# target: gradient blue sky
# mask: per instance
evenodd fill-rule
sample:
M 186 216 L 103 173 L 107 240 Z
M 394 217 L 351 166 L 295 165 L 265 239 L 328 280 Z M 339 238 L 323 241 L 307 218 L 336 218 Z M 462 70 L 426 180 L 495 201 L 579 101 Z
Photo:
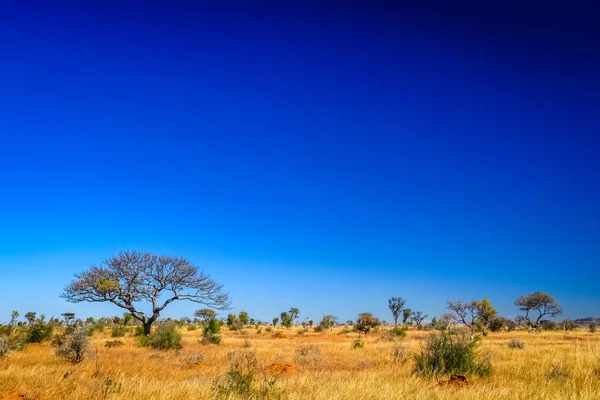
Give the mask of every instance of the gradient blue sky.
M 345 320 L 367 310 L 389 320 L 388 297 L 406 297 L 408 307 L 440 316 L 448 299 L 480 299 L 487 295 L 503 316 L 517 315 L 513 302 L 519 295 L 540 290 L 555 295 L 569 317 L 600 316 L 600 96 L 600 30 L 597 9 L 512 7 L 489 9 L 468 5 L 417 7 L 381 2 L 263 2 L 243 5 L 230 2 L 158 3 L 106 2 L 53 2 L 4 4 L 0 17 L 0 275 L 0 321 L 7 320 L 12 309 L 57 315 L 69 310 L 83 317 L 122 313 L 115 306 L 90 304 L 70 305 L 57 296 L 74 274 L 125 248 L 188 257 L 230 290 L 236 308 L 266 321 L 292 306 L 300 308 L 302 318 L 333 314 Z M 199 306 L 181 302 L 166 309 L 166 316 L 188 316 Z

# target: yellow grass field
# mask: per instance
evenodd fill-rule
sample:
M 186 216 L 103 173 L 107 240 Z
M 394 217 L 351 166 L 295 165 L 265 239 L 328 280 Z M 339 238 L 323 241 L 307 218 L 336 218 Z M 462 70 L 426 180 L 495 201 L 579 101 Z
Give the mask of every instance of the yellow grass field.
M 352 349 L 351 345 L 357 334 L 338 335 L 340 328 L 324 333 L 306 333 L 299 336 L 294 328 L 284 332 L 288 338 L 275 338 L 263 328 L 260 334 L 253 327 L 242 334 L 225 330 L 222 344 L 204 346 L 199 343 L 201 331 L 184 331 L 183 348 L 180 352 L 154 350 L 137 347 L 134 337 L 123 338 L 124 346 L 117 348 L 105 348 L 104 343 L 111 339 L 107 332 L 93 336 L 92 347 L 97 356 L 89 357 L 80 364 L 73 365 L 56 356 L 49 344 L 28 344 L 23 351 L 16 351 L 0 361 L 0 399 L 179 399 L 213 399 L 215 379 L 229 371 L 233 359 L 242 354 L 254 354 L 257 362 L 254 372 L 256 385 L 261 385 L 272 376 L 276 376 L 271 393 L 274 398 L 305 400 L 390 399 L 571 399 L 600 400 L 600 334 L 592 334 L 581 330 L 572 332 L 530 333 L 525 332 L 493 333 L 483 339 L 482 348 L 491 358 L 495 373 L 489 378 L 472 378 L 468 387 L 454 388 L 440 386 L 437 379 L 421 378 L 412 373 L 413 363 L 409 353 L 418 350 L 428 332 L 410 331 L 405 339 L 382 340 L 379 333 L 368 335 L 363 349 Z M 404 346 L 408 355 L 404 361 L 394 360 L 394 346 Z M 507 342 L 516 337 L 526 344 L 523 350 L 508 349 Z M 276 371 L 269 367 L 273 363 L 293 364 L 292 371 Z M 309 347 L 307 359 L 299 360 L 298 349 Z M 564 376 L 548 376 L 553 368 L 565 372 Z

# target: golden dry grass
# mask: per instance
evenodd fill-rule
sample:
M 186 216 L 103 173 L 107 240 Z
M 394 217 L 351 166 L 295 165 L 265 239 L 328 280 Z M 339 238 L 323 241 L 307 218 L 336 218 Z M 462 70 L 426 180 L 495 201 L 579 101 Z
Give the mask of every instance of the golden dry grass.
M 453 389 L 439 386 L 437 380 L 421 378 L 412 373 L 412 361 L 394 362 L 393 347 L 400 344 L 411 351 L 418 350 L 427 332 L 410 331 L 406 339 L 393 342 L 382 340 L 375 334 L 369 335 L 363 349 L 350 349 L 356 334 L 338 335 L 336 330 L 321 334 L 315 333 L 297 335 L 294 330 L 287 331 L 288 338 L 275 338 L 265 332 L 258 334 L 255 329 L 248 329 L 246 336 L 224 330 L 223 344 L 204 346 L 199 343 L 200 331 L 184 332 L 184 349 L 180 352 L 162 352 L 136 347 L 134 338 L 125 338 L 123 347 L 108 349 L 103 344 L 110 339 L 106 334 L 96 335 L 91 343 L 99 358 L 88 358 L 81 364 L 73 365 L 55 356 L 50 345 L 28 345 L 23 351 L 11 353 L 6 359 L 0 360 L 0 399 L 18 398 L 23 394 L 25 399 L 210 399 L 214 380 L 230 368 L 228 353 L 233 350 L 254 352 L 258 361 L 257 377 L 270 374 L 269 366 L 274 363 L 293 364 L 292 372 L 279 373 L 275 384 L 282 392 L 285 399 L 317 400 L 378 399 L 581 399 L 600 400 L 600 335 L 581 331 L 565 333 L 561 332 L 531 334 L 524 332 L 496 333 L 484 338 L 482 348 L 491 355 L 495 374 L 490 378 L 475 378 L 467 388 Z M 315 345 L 321 349 L 320 359 L 312 359 L 305 363 L 298 361 L 297 348 Z M 523 350 L 508 349 L 507 342 L 516 336 L 526 344 Z M 569 373 L 564 378 L 550 379 L 548 374 L 554 365 Z M 245 337 L 249 338 L 250 348 L 244 348 Z

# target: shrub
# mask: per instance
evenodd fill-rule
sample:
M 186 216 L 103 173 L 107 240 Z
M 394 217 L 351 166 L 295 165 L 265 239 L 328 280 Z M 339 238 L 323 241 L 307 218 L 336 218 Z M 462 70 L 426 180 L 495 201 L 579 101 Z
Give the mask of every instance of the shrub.
M 219 322 L 214 318 L 208 319 L 208 321 L 203 331 L 203 337 L 201 343 L 205 345 L 210 344 L 220 344 L 221 340 L 221 328 Z
M 362 348 L 364 347 L 364 343 L 359 339 L 361 338 L 358 338 L 352 342 L 351 347 L 353 349 L 357 349 Z
M 597 330 L 597 326 L 595 322 L 591 322 L 589 325 L 588 329 L 590 333 L 595 333 Z
M 12 349 L 11 345 L 7 337 L 0 337 L 0 359 L 6 357 L 8 354 Z
M 407 336 L 408 328 L 409 327 L 405 326 L 400 327 L 396 326 L 391 330 L 391 334 L 394 336 L 403 338 Z
M 84 359 L 88 350 L 90 340 L 88 327 L 84 325 L 78 325 L 71 331 L 61 336 L 57 343 L 56 353 L 57 355 L 66 359 L 73 363 L 79 363 Z
M 140 325 L 139 325 L 134 328 L 134 336 L 136 337 L 140 337 L 144 336 L 145 338 L 144 331 L 144 327 Z
M 216 399 L 227 399 L 236 398 L 257 400 L 260 399 L 278 399 L 282 398 L 282 394 L 275 386 L 276 380 L 265 376 L 263 382 L 256 387 L 254 383 L 257 370 L 257 360 L 254 352 L 246 350 L 241 351 L 232 351 L 228 353 L 228 358 L 230 362 L 230 369 L 226 374 L 216 379 L 213 385 L 213 394 Z
M 266 327 L 265 330 L 267 333 L 271 333 L 272 332 L 272 328 L 269 326 L 270 327 Z
M 123 342 L 119 340 L 114 340 L 112 341 L 107 341 L 104 346 L 107 348 L 112 348 L 119 347 L 123 346 Z
M 489 376 L 492 372 L 492 367 L 490 361 L 481 358 L 478 349 L 480 338 L 476 336 L 472 339 L 465 335 L 454 335 L 444 332 L 438 334 L 434 333 L 430 334 L 420 352 L 412 355 L 415 362 L 415 372 L 422 375 L 433 376 L 443 374 L 462 374 L 460 375 L 472 374 L 480 376 Z
M 542 329 L 546 331 L 554 331 L 558 329 L 558 325 L 553 321 L 544 321 L 541 326 Z
M 553 365 L 550 370 L 546 375 L 547 379 L 552 380 L 560 380 L 568 378 L 569 374 L 569 372 L 564 366 L 558 365 Z
M 351 330 L 349 327 L 346 327 L 342 328 L 338 334 L 339 335 L 344 335 L 348 334 L 352 332 L 352 328 Z M 316 330 L 318 328 L 315 328 L 315 332 Z
M 114 325 L 112 328 L 111 333 L 111 337 L 116 338 L 120 337 L 124 337 L 128 330 L 128 329 L 126 326 L 122 325 Z
M 177 350 L 182 348 L 181 342 L 182 338 L 181 333 L 177 329 L 176 324 L 172 323 L 163 323 L 158 326 L 155 332 L 151 334 L 148 338 L 150 347 L 154 349 L 163 350 Z
M 53 326 L 42 321 L 40 320 L 29 326 L 27 332 L 26 343 L 40 343 L 51 339 L 53 331 Z
M 508 347 L 512 349 L 523 349 L 525 345 L 521 340 L 517 338 L 512 338 L 508 343 Z
M 394 345 L 393 352 L 393 361 L 395 362 L 402 363 L 406 362 L 406 361 L 408 357 L 407 352 L 407 348 L 403 346 L 399 345 Z
M 321 354 L 322 350 L 320 346 L 303 346 L 305 347 L 300 347 L 296 349 L 297 357 L 297 362 L 300 364 L 315 363 L 321 361 Z

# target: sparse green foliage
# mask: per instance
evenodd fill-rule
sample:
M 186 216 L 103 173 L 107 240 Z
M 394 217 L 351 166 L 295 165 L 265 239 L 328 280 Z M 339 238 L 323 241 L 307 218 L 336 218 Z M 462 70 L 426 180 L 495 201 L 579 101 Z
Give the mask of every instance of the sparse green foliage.
M 433 376 L 439 375 L 454 374 L 485 376 L 491 375 L 492 371 L 491 363 L 486 359 L 482 359 L 478 351 L 480 338 L 476 337 L 472 339 L 464 335 L 452 335 L 446 332 L 440 333 L 431 333 L 421 351 L 412 355 L 415 362 L 415 372 L 422 375 Z
M 56 340 L 56 344 L 57 346 L 55 351 L 57 355 L 64 358 L 73 363 L 78 363 L 84 360 L 88 350 L 90 340 L 88 327 L 84 325 L 77 325 L 73 329 L 68 331 Z
M 406 302 L 406 300 L 405 300 L 400 297 L 396 298 L 397 297 L 393 297 L 388 300 L 388 306 L 389 308 L 392 313 L 394 321 L 394 326 L 396 326 L 400 315 L 402 310 L 403 309 Z
M 518 338 L 512 338 L 508 343 L 508 347 L 511 349 L 523 349 L 525 346 L 523 342 Z
M 227 319 L 227 326 L 229 330 L 236 331 L 242 329 L 242 324 L 240 320 L 238 315 L 233 313 L 229 313 Z

